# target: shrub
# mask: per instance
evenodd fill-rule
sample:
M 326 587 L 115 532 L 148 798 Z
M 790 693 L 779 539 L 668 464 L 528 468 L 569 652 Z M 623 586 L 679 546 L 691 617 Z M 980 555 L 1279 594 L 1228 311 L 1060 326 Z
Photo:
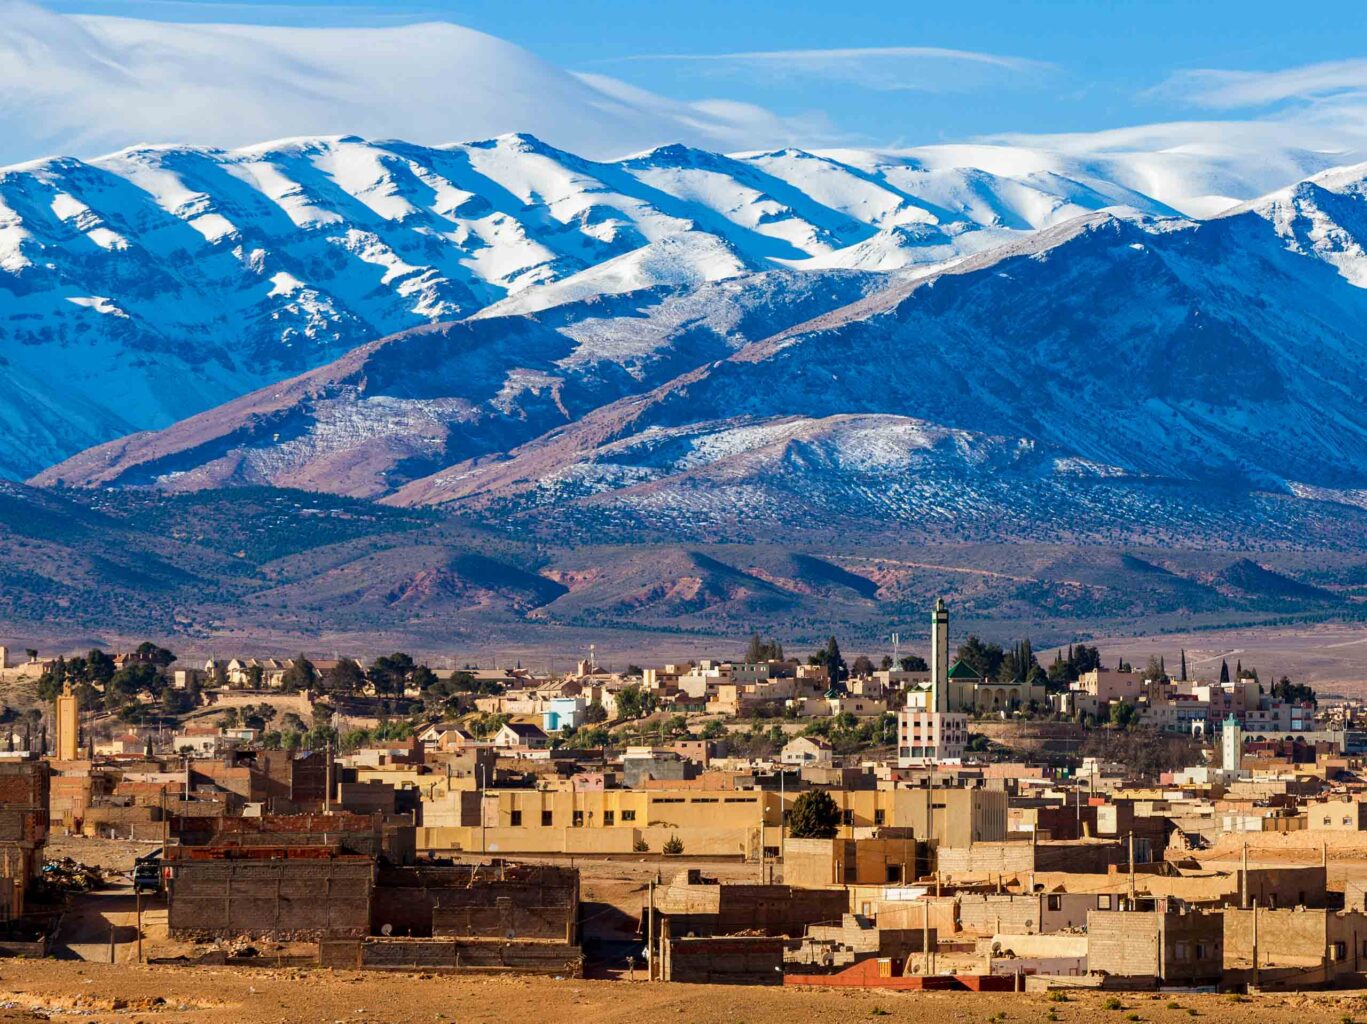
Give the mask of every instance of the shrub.
M 667 855 L 674 856 L 681 855 L 684 851 L 684 844 L 676 834 L 671 834 L 670 838 L 662 845 L 662 852 Z
M 1050 1002 L 1059 1003 L 1068 1002 L 1069 998 L 1067 994 L 1060 990 L 1051 990 L 1047 997 Z
M 1109 997 L 1103 1004 L 1103 1008 L 1109 1010 L 1119 1010 L 1123 1008 L 1121 1001 L 1115 997 Z

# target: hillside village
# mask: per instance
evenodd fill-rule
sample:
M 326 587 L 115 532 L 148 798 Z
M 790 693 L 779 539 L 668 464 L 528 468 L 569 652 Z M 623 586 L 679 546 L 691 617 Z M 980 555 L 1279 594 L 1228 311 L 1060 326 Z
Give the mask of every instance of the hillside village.
M 948 606 L 932 607 L 927 652 L 845 658 L 835 638 L 805 659 L 787 658 L 778 643 L 755 635 L 741 658 L 608 670 L 592 655 L 556 675 L 521 668 L 433 670 L 398 652 L 373 659 L 244 656 L 189 662 L 150 642 L 128 652 L 57 655 L 0 649 L 8 707 L 3 720 L 3 953 L 127 961 L 254 964 L 267 949 L 277 965 L 526 973 L 735 983 L 990 991 L 1089 988 L 1291 989 L 1361 985 L 1367 948 L 1367 729 L 1354 702 L 1319 700 L 1311 688 L 1221 661 L 1213 678 L 1190 669 L 1184 650 L 1137 668 L 1080 644 L 1040 661 L 1026 640 L 1002 647 L 971 636 L 954 645 Z M 122 861 L 112 870 L 84 862 L 86 849 Z

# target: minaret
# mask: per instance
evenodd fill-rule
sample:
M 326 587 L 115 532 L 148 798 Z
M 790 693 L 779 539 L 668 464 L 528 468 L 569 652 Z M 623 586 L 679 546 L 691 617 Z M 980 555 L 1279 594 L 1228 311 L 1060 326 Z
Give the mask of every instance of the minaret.
M 941 714 L 948 710 L 948 614 L 943 597 L 937 599 L 931 618 L 931 655 L 931 680 L 933 695 L 931 710 Z
M 79 713 L 78 700 L 72 691 L 71 683 L 67 682 L 56 699 L 56 735 L 57 759 L 63 761 L 74 761 L 79 759 Z

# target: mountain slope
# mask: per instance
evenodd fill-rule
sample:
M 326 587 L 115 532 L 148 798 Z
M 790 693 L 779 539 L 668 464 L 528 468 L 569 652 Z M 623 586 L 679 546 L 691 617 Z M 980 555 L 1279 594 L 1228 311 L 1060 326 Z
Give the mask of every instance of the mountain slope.
M 637 524 L 715 521 L 708 509 L 730 507 L 738 519 L 797 517 L 837 493 L 844 509 L 879 506 L 881 515 L 921 517 L 955 504 L 955 490 L 977 497 L 954 513 L 954 529 L 970 527 L 975 506 L 999 529 L 1016 518 L 1046 526 L 1059 502 L 1072 513 L 1058 518 L 1081 531 L 1121 528 L 1128 517 L 1139 530 L 1214 537 L 1233 524 L 1288 544 L 1304 529 L 1361 538 L 1360 496 L 1367 479 L 1367 367 L 1360 358 L 1367 335 L 1367 290 L 1355 283 L 1364 201 L 1360 169 L 1299 185 L 1290 214 L 1278 200 L 1198 224 L 1103 217 L 1073 222 L 931 276 L 889 289 L 681 376 L 656 390 L 603 408 L 499 461 L 460 465 L 401 489 L 394 502 L 532 509 L 554 519 L 573 503 L 588 519 L 625 515 Z M 870 490 L 870 452 L 883 461 L 882 482 Z M 1063 488 L 1043 503 L 1040 488 Z
M 762 538 L 793 529 L 885 531 L 893 525 L 928 538 L 1228 543 L 1231 537 L 1278 545 L 1343 546 L 1361 541 L 1367 499 L 1366 288 L 1360 286 L 1366 167 L 1325 174 L 1209 221 L 1098 213 L 1035 230 L 937 270 L 888 274 L 780 270 L 582 298 L 528 311 L 516 295 L 456 324 L 416 330 L 362 347 L 332 365 L 162 431 L 125 439 L 82 454 L 35 478 L 39 483 L 183 489 L 246 483 L 286 484 L 373 497 L 401 506 L 440 505 L 536 529 L 697 540 Z M 732 159 L 674 154 L 669 187 L 702 195 L 716 173 L 748 180 Z M 809 212 L 798 220 L 818 234 L 773 234 L 745 245 L 805 244 L 842 228 Z
M 347 137 L 298 139 L 234 150 L 144 146 L 86 162 L 63 157 L 0 169 L 0 364 L 11 386 L 0 391 L 0 421 L 24 427 L 0 440 L 0 475 L 27 476 L 83 448 L 140 430 L 160 428 L 276 381 L 325 364 L 361 344 L 413 327 L 485 314 L 508 315 L 659 286 L 687 288 L 776 268 L 879 271 L 938 264 L 1117 203 L 1155 215 L 1172 212 L 1162 203 L 1063 160 L 1047 172 L 1029 161 L 1016 176 L 916 154 L 846 154 L 848 161 L 794 150 L 730 157 L 673 145 L 615 162 L 594 161 L 555 149 L 526 134 L 436 148 Z

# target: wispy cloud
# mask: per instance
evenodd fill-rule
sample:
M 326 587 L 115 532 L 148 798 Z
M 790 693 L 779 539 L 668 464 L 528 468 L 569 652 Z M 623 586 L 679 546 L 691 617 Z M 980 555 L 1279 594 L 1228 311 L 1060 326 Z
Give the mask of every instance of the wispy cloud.
M 812 78 L 846 82 L 881 91 L 903 91 L 950 92 L 978 88 L 1006 76 L 1041 76 L 1057 70 L 1054 64 L 1022 57 L 946 48 L 918 46 L 884 46 L 746 51 L 719 53 L 670 53 L 638 54 L 606 59 L 601 63 L 656 62 L 682 62 L 709 66 L 714 72 L 766 77 L 771 79 Z
M 1215 109 L 1241 109 L 1265 107 L 1292 101 L 1311 103 L 1350 101 L 1367 105 L 1367 58 L 1319 63 L 1274 71 L 1250 71 L 1207 69 L 1185 71 L 1174 74 L 1154 90 L 1155 94 L 1179 98 L 1192 104 Z

